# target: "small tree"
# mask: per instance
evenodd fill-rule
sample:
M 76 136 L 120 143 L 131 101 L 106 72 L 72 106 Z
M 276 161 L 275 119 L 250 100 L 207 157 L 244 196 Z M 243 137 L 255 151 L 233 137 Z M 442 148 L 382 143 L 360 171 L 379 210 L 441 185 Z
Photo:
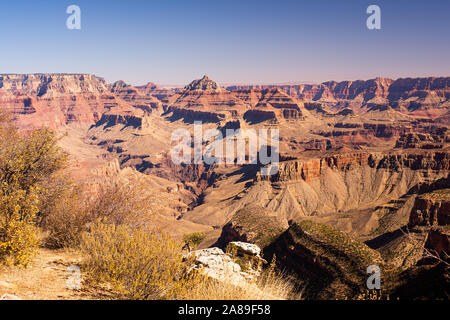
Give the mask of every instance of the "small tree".
M 206 235 L 206 234 L 199 232 L 194 232 L 192 233 L 186 234 L 183 236 L 184 246 L 183 248 L 187 248 L 189 252 L 190 251 L 197 248 L 200 243 L 205 239 Z

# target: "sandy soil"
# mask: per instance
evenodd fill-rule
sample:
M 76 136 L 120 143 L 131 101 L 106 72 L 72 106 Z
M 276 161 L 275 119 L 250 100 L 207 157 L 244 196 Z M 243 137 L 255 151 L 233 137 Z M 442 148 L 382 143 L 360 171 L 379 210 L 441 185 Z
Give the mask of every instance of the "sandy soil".
M 61 300 L 84 299 L 108 299 L 107 292 L 83 283 L 83 276 L 81 273 L 81 281 L 82 285 L 80 290 L 72 290 L 67 288 L 67 281 L 71 275 L 68 271 L 68 267 L 75 265 L 79 265 L 81 261 L 81 257 L 79 253 L 73 251 L 40 249 L 39 254 L 36 256 L 31 265 L 26 268 L 20 267 L 5 267 L 0 266 L 0 298 L 5 294 L 12 295 L 25 300 Z

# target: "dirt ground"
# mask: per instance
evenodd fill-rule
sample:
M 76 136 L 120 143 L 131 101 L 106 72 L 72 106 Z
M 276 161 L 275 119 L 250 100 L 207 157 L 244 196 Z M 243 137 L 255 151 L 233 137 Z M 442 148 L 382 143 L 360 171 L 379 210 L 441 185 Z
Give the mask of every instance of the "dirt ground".
M 81 273 L 81 289 L 69 289 L 70 283 L 70 279 L 74 274 L 69 272 L 69 267 L 79 265 L 82 259 L 78 252 L 71 250 L 58 250 L 40 249 L 38 254 L 27 268 L 19 267 L 10 267 L 0 266 L 0 299 L 5 294 L 15 296 L 24 300 L 51 300 L 108 299 L 108 293 L 105 291 L 87 284 L 83 282 L 83 274 Z

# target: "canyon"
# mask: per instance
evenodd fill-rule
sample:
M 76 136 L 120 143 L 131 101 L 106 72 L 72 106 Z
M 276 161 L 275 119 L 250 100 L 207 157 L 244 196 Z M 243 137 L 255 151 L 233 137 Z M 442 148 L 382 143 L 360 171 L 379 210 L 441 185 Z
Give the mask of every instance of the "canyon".
M 110 84 L 100 77 L 84 74 L 31 74 L 25 75 L 3 74 L 0 78 L 0 109 L 9 114 L 11 122 L 25 132 L 40 127 L 49 127 L 61 136 L 60 145 L 71 157 L 70 173 L 78 180 L 92 182 L 103 177 L 113 177 L 124 183 L 139 181 L 155 203 L 150 210 L 162 226 L 179 238 L 189 232 L 202 232 L 207 235 L 202 247 L 215 245 L 224 248 L 231 241 L 255 242 L 269 254 L 277 254 L 286 267 L 316 280 L 338 274 L 341 282 L 330 280 L 319 285 L 324 288 L 321 292 L 310 291 L 311 297 L 328 298 L 351 290 L 361 279 L 366 263 L 386 263 L 397 268 L 412 268 L 424 264 L 424 250 L 433 250 L 442 259 L 448 258 L 450 213 L 450 78 L 435 78 L 377 79 L 339 82 L 331 81 L 318 84 L 278 85 L 233 85 L 222 87 L 207 76 L 193 81 L 180 90 L 161 87 L 151 82 L 141 86 L 133 86 L 120 81 Z M 222 164 L 174 164 L 170 157 L 173 147 L 172 132 L 182 129 L 194 136 L 194 121 L 202 121 L 203 130 L 216 129 L 223 132 L 227 129 L 276 129 L 280 132 L 278 172 L 273 175 L 262 175 L 260 168 L 271 165 L 230 163 Z M 331 254 L 323 249 L 334 245 L 322 234 L 332 234 L 342 240 Z M 357 270 L 348 274 L 343 271 L 352 261 L 357 261 Z M 355 243 L 360 250 L 358 254 L 348 253 L 346 246 Z M 205 141 L 202 148 L 206 148 L 213 142 Z

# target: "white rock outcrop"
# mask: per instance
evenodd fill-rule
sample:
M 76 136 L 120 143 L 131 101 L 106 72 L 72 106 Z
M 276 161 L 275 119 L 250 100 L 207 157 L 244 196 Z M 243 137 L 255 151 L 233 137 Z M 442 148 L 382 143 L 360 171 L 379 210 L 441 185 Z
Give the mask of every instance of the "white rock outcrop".
M 261 249 L 257 246 L 253 244 L 241 242 L 232 242 L 228 245 L 226 254 L 222 249 L 216 247 L 198 250 L 189 253 L 185 255 L 185 260 L 192 259 L 193 263 L 192 269 L 199 270 L 208 276 L 216 280 L 229 282 L 235 285 L 242 284 L 246 282 L 251 282 L 256 280 L 260 273 L 261 265 L 267 262 L 260 257 Z

